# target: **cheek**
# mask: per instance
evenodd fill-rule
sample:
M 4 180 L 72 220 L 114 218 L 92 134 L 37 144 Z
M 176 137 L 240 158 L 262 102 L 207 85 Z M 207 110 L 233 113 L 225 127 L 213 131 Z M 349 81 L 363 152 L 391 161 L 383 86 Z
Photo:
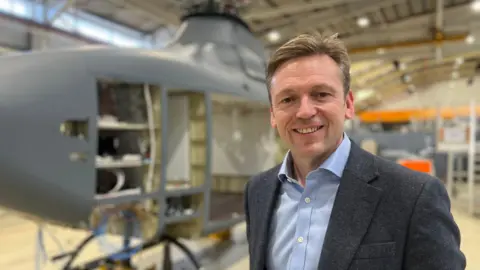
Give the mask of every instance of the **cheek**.
M 344 116 L 345 112 L 344 108 L 340 107 L 339 106 L 335 104 L 334 106 L 332 103 L 332 106 L 327 106 L 322 109 L 322 114 L 323 116 L 329 123 L 334 125 L 339 123 L 343 125 Z

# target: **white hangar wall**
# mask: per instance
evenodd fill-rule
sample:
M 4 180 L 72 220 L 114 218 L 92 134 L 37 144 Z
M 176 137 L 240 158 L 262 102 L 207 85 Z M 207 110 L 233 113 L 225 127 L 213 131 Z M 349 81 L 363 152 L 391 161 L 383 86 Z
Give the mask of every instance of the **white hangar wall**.
M 155 47 L 162 48 L 170 39 L 175 30 L 175 27 L 161 29 L 150 35 L 145 34 L 80 11 L 62 13 L 52 23 L 51 19 L 62 5 L 52 6 L 45 10 L 43 4 L 34 1 L 24 0 L 9 0 L 7 1 L 0 1 L 0 47 L 9 49 L 25 51 L 45 49 L 53 49 L 82 46 L 90 44 L 109 44 L 113 46 L 130 47 Z M 52 26 L 45 26 L 51 22 Z
M 407 95 L 395 100 L 387 101 L 374 109 L 376 110 L 387 110 L 410 109 L 436 108 L 441 107 L 457 107 L 468 106 L 471 100 L 476 100 L 476 103 L 480 103 L 480 76 L 477 76 L 471 85 L 467 85 L 467 78 L 437 83 L 425 89 L 418 90 L 416 94 Z

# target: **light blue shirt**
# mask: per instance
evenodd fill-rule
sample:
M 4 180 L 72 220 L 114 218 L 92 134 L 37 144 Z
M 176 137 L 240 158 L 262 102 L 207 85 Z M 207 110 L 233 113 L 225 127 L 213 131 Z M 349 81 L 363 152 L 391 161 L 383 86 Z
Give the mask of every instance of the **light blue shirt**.
M 272 220 L 270 231 L 271 235 L 267 263 L 267 269 L 282 270 L 317 270 L 326 232 L 338 187 L 350 152 L 351 142 L 345 133 L 344 139 L 334 153 L 317 169 L 309 173 L 306 178 L 305 189 L 291 176 L 291 160 L 290 151 L 286 155 L 278 175 L 282 185 L 279 196 L 278 204 Z

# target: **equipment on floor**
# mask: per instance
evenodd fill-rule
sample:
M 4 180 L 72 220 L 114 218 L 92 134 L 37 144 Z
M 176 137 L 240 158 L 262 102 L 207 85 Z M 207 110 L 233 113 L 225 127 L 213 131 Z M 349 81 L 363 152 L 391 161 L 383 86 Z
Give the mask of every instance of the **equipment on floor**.
M 469 103 L 468 117 L 463 116 L 464 112 L 462 109 L 462 117 L 455 117 L 452 119 L 444 119 L 440 114 L 437 118 L 437 129 L 438 137 L 437 152 L 446 154 L 446 174 L 445 179 L 447 190 L 453 203 L 460 209 L 465 209 L 470 215 L 475 216 L 480 214 L 480 189 L 477 184 L 480 180 L 479 170 L 480 158 L 480 143 L 478 139 L 479 135 L 478 124 L 478 110 L 474 99 Z M 452 113 L 455 114 L 455 109 L 451 109 Z

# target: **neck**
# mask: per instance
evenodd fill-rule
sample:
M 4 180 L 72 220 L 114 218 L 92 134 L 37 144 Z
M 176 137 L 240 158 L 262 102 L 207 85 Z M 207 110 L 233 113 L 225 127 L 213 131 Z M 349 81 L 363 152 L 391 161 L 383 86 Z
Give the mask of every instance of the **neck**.
M 327 155 L 323 155 L 312 158 L 296 157 L 292 152 L 292 160 L 293 170 L 295 174 L 295 177 L 299 183 L 303 186 L 305 186 L 306 177 L 310 172 L 315 170 L 316 169 L 321 166 L 321 165 L 328 157 L 331 153 Z
M 336 146 L 331 150 L 316 156 L 312 157 L 304 157 L 297 155 L 292 151 L 291 151 L 293 170 L 294 176 L 301 185 L 305 187 L 306 177 L 310 172 L 315 170 L 320 167 L 331 154 L 336 150 L 343 140 L 343 135 Z

